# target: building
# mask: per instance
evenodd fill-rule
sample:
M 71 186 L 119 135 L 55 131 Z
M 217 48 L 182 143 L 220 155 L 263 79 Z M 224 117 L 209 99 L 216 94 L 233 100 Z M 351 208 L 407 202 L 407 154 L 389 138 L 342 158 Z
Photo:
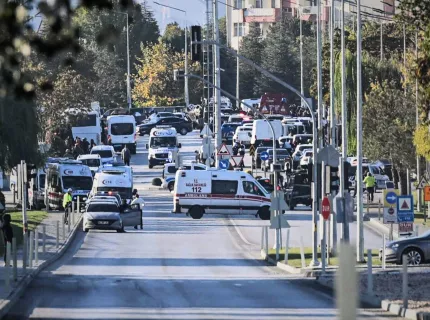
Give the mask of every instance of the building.
M 227 41 L 232 48 L 238 49 L 241 38 L 249 32 L 249 26 L 251 22 L 259 23 L 261 31 L 263 37 L 265 37 L 271 25 L 276 22 L 281 21 L 284 17 L 299 16 L 304 20 L 314 20 L 317 13 L 316 0 L 226 0 L 226 17 Z M 374 15 L 382 15 L 389 16 L 394 14 L 397 1 L 393 0 L 386 0 L 382 1 L 374 0 L 361 0 L 363 17 Z M 330 0 L 322 0 L 322 21 L 329 21 L 329 6 L 332 4 Z M 335 20 L 339 23 L 340 17 L 340 13 L 341 1 L 334 1 L 337 8 L 335 16 Z M 356 9 L 355 4 L 345 3 L 345 10 L 353 15 Z

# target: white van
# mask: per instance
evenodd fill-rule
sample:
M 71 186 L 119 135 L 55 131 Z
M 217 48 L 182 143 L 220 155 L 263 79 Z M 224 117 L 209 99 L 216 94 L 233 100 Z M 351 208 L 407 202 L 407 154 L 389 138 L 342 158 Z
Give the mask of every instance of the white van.
M 172 162 L 181 147 L 181 145 L 178 141 L 177 136 L 177 132 L 175 128 L 168 126 L 158 126 L 153 128 L 150 133 L 149 144 L 146 145 L 146 149 L 148 150 L 148 166 L 150 169 L 157 165 L 163 165 L 169 161 L 169 152 L 172 156 Z
M 94 176 L 96 172 L 98 172 L 102 164 L 102 160 L 100 154 L 96 153 L 92 154 L 90 154 L 80 155 L 78 156 L 77 160 L 82 162 L 83 164 L 88 166 L 90 169 L 93 175 Z
M 128 203 L 132 201 L 133 179 L 129 175 L 127 171 L 121 168 L 115 168 L 113 167 L 109 169 L 105 168 L 103 169 L 95 175 L 93 185 L 91 190 L 90 197 L 100 192 L 113 192 L 118 193 L 121 197 L 121 199 L 126 199 Z
M 258 214 L 262 220 L 270 220 L 270 208 L 271 202 L 270 195 L 263 186 L 250 175 L 241 171 L 211 170 L 196 171 L 178 170 L 176 174 L 176 181 L 174 191 L 174 206 L 173 213 L 187 213 L 194 219 L 200 219 L 204 213 L 229 214 Z
M 136 140 L 136 121 L 134 116 L 130 115 L 115 115 L 107 117 L 108 142 L 116 151 L 120 151 L 123 147 L 126 144 L 132 154 L 136 154 L 137 143 Z
M 115 161 L 116 155 L 115 151 L 113 147 L 108 145 L 97 145 L 99 146 L 94 146 L 91 150 L 90 155 L 94 156 L 98 155 L 101 159 L 101 164 L 113 163 Z
M 164 165 L 164 167 L 162 177 L 163 180 L 162 187 L 168 189 L 169 191 L 173 191 L 174 189 L 176 173 L 179 170 L 206 170 L 210 169 L 206 165 L 198 163 L 194 161 L 190 163 L 192 164 L 187 165 L 183 165 L 178 169 L 174 163 L 168 163 Z
M 235 133 L 233 137 L 233 143 L 238 142 L 242 143 L 243 145 L 248 146 L 251 144 L 251 138 L 249 134 L 250 132 L 252 135 L 252 127 L 248 126 L 249 127 L 243 126 L 239 126 L 241 127 L 237 127 Z
M 290 134 L 294 135 L 303 134 L 305 133 L 305 129 L 304 125 L 300 122 L 295 122 L 291 123 L 285 123 L 281 126 L 283 126 L 283 134 L 284 136 L 288 136 Z
M 254 120 L 252 129 L 251 138 L 251 144 L 258 146 L 262 143 L 270 143 L 273 139 L 273 135 L 269 124 L 267 120 L 263 120 L 259 119 L 260 120 Z M 275 135 L 275 139 L 277 140 L 283 135 L 283 131 L 282 122 L 279 120 L 269 120 L 274 129 Z
M 49 163 L 46 171 L 45 190 L 45 204 L 47 208 L 54 209 L 62 209 L 63 196 L 70 187 L 72 190 L 72 196 L 73 202 L 77 203 L 77 199 L 79 198 L 81 208 L 85 206 L 85 202 L 92 187 L 93 181 L 92 173 L 88 166 L 84 165 L 79 161 L 73 160 L 61 160 L 57 163 Z

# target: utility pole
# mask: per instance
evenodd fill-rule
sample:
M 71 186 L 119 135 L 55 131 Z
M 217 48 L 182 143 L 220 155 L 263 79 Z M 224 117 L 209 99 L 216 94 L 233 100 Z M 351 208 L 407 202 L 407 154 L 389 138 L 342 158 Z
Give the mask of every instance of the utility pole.
M 345 162 L 347 158 L 347 119 L 346 96 L 346 77 L 345 46 L 345 2 L 348 0 L 342 0 L 341 21 L 341 57 L 342 61 L 341 65 L 342 91 L 342 110 L 341 114 L 342 118 L 342 152 L 341 167 L 340 192 L 344 200 L 345 198 L 345 188 L 346 190 L 344 173 Z M 349 242 L 349 219 L 345 211 L 345 213 L 342 234 L 342 238 L 344 242 Z M 359 176 L 358 179 L 362 179 Z
M 214 132 L 216 133 L 215 146 L 215 155 L 216 165 L 218 168 L 219 162 L 219 156 L 217 155 L 217 151 L 222 144 L 221 129 L 221 121 L 220 110 L 221 98 L 220 91 L 216 89 L 214 97 L 214 112 L 215 128 Z M 214 52 L 214 85 L 220 87 L 221 87 L 220 78 L 220 51 L 219 46 L 214 46 L 213 50 Z M 214 42 L 220 42 L 219 33 L 218 7 L 218 0 L 213 0 L 214 24 Z
M 380 27 L 380 59 L 382 62 L 384 57 L 383 42 L 383 23 L 381 18 Z
M 186 20 L 185 23 L 185 64 L 185 73 L 188 74 L 188 28 L 187 24 L 186 11 L 185 13 L 184 11 Z M 189 92 L 188 81 L 188 77 L 186 77 L 184 82 L 185 98 L 185 102 L 187 110 L 188 110 L 189 104 Z
M 237 101 L 240 101 L 240 60 L 237 56 L 236 61 L 236 101 L 237 109 L 240 109 L 240 102 Z M 240 42 L 237 51 L 238 55 L 239 53 L 239 52 Z
M 321 30 L 321 0 L 317 0 L 317 88 L 318 94 L 317 92 L 318 102 L 318 127 L 319 149 L 321 150 L 324 144 L 323 127 L 323 114 L 322 91 L 322 53 Z
M 330 135 L 331 139 L 330 142 L 333 147 L 336 147 L 336 128 L 335 109 L 335 105 L 334 100 L 335 96 L 334 87 L 334 33 L 335 11 L 335 0 L 331 0 L 330 17 Z
M 126 28 L 127 38 L 126 36 L 127 42 L 127 96 L 128 108 L 130 109 L 132 108 L 131 91 L 131 87 L 130 80 L 131 82 L 130 75 L 130 57 L 129 38 L 129 21 L 128 13 L 126 13 Z
M 418 80 L 416 77 L 415 86 L 415 95 L 416 115 L 416 126 L 418 129 L 419 123 L 419 112 L 418 93 L 419 95 L 418 86 Z M 417 155 L 416 163 L 417 169 L 417 181 L 420 182 L 421 180 L 421 164 L 420 157 L 421 156 Z M 416 32 L 415 35 L 415 56 L 417 62 L 418 60 L 418 32 Z M 422 195 L 421 189 L 417 189 L 418 195 L 417 209 L 420 213 L 421 209 L 421 193 Z
M 362 80 L 362 45 L 361 10 L 361 0 L 357 0 L 357 174 L 358 178 L 356 182 L 357 186 L 357 248 L 356 257 L 358 262 L 364 261 L 364 247 L 363 218 L 362 177 L 362 157 L 363 153 L 362 148 Z
M 302 12 L 300 6 L 299 8 L 300 36 L 300 81 L 301 95 L 304 96 L 304 72 L 303 53 L 303 31 Z M 303 100 L 301 100 L 301 106 L 303 109 Z

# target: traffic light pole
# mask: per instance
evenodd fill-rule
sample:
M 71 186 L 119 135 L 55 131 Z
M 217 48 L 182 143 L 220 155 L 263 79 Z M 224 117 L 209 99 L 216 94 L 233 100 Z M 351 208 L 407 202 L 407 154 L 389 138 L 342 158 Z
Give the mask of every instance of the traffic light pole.
M 313 137 L 312 149 L 313 153 L 313 177 L 312 200 L 313 198 L 312 207 L 312 223 L 313 245 L 311 266 L 318 266 L 319 262 L 317 258 L 318 240 L 318 224 L 317 226 L 318 218 L 317 204 L 318 199 L 317 184 L 317 147 L 318 139 L 315 113 L 306 99 L 299 91 L 287 83 L 245 57 L 239 54 L 233 49 L 230 48 L 215 41 L 192 41 L 192 44 L 211 44 L 225 49 L 235 57 L 259 71 L 267 77 L 278 83 L 300 97 L 308 109 L 309 109 L 312 121 Z

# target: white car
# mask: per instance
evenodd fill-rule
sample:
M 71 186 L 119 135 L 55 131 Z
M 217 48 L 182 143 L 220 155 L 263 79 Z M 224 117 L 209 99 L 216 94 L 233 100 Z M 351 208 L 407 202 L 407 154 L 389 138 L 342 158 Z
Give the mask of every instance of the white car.
M 305 150 L 302 154 L 302 156 L 300 160 L 300 166 L 303 167 L 308 166 L 311 161 L 313 154 L 312 150 Z
M 98 172 L 102 164 L 101 162 L 101 158 L 100 154 L 99 154 L 93 153 L 95 154 L 91 154 L 79 155 L 77 159 L 77 160 L 81 161 L 84 165 L 87 165 L 90 169 L 93 175 L 94 176 L 96 172 Z
M 235 133 L 233 137 L 233 143 L 238 142 L 246 146 L 249 146 L 251 143 L 251 139 L 252 127 L 250 126 L 239 126 L 241 127 L 237 127 Z
M 300 160 L 302 157 L 305 150 L 308 150 L 312 151 L 312 147 L 314 147 L 310 144 L 302 144 L 297 146 L 292 156 L 294 162 L 295 161 L 300 161 Z
M 113 163 L 116 157 L 116 154 L 113 146 L 107 145 L 97 145 L 99 146 L 94 146 L 91 150 L 90 154 L 92 155 L 96 154 L 100 155 L 102 164 L 111 163 Z

